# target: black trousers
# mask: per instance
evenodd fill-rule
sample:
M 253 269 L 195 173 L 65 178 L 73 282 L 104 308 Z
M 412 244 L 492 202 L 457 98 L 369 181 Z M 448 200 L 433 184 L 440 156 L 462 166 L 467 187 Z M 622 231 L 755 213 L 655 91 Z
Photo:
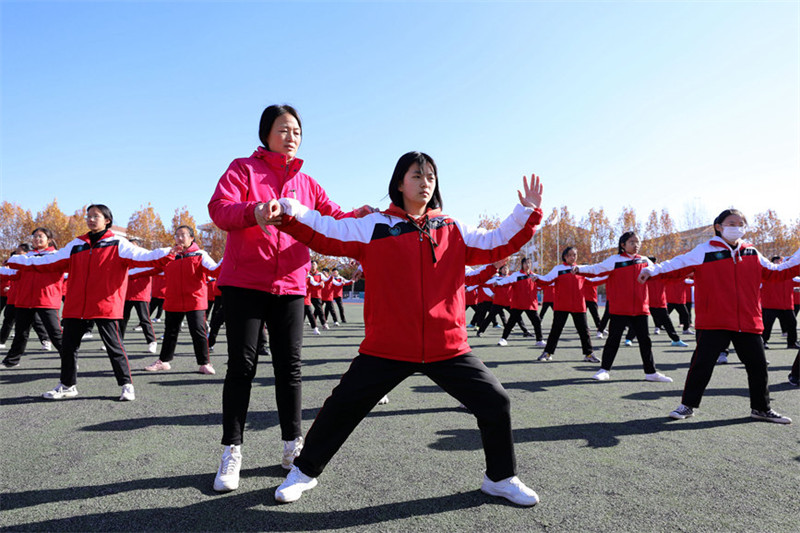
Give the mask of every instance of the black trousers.
M 485 301 L 478 303 L 475 307 L 475 313 L 472 318 L 471 322 L 474 326 L 479 327 L 488 313 L 492 305 L 492 301 Z
M 131 314 L 131 310 L 134 308 L 139 319 L 139 325 L 142 329 L 143 334 L 147 343 L 156 342 L 156 338 L 150 315 L 149 302 L 145 301 L 128 301 L 126 300 L 124 304 L 123 317 L 121 327 L 121 335 L 124 340 L 125 333 Z
M 609 333 L 603 350 L 601 368 L 610 371 L 619 348 L 623 333 L 626 327 L 630 327 L 636 334 L 639 340 L 638 345 L 645 374 L 651 374 L 656 372 L 654 360 L 652 352 L 652 344 L 649 336 L 647 315 L 632 316 L 611 314 L 610 318 Z
M 277 410 L 281 428 L 282 440 L 289 441 L 301 436 L 301 351 L 303 336 L 303 319 L 304 297 L 297 295 L 276 295 L 262 291 L 235 287 L 222 287 L 228 348 L 228 365 L 223 390 L 222 406 L 223 410 L 223 445 L 238 445 L 242 444 L 252 385 L 258 362 L 258 338 L 263 322 L 267 324 L 272 364 L 275 376 L 275 389 Z
M 209 363 L 209 354 L 205 315 L 205 310 L 194 310 L 185 312 L 174 312 L 166 311 L 164 336 L 161 347 L 159 359 L 164 362 L 168 362 L 173 360 L 182 321 L 185 316 L 192 340 L 197 365 L 204 365 Z
M 322 301 L 320 298 L 310 298 L 313 308 L 313 314 L 319 321 L 323 325 L 327 323 L 324 315 L 324 311 Z
M 673 310 L 677 311 L 679 316 L 679 320 L 683 327 L 684 331 L 688 329 L 691 323 L 689 316 L 688 310 L 685 304 L 675 303 L 668 303 L 667 306 L 668 314 L 670 314 Z
M 324 301 L 324 314 L 326 321 L 329 316 L 332 316 L 334 322 L 339 322 L 337 314 L 335 309 L 333 305 L 333 300 L 329 301 Z
M 761 336 L 756 333 L 748 333 L 723 330 L 698 330 L 696 334 L 697 344 L 686 379 L 682 400 L 684 405 L 694 408 L 699 407 L 704 392 L 711 378 L 718 357 L 732 341 L 737 355 L 744 365 L 747 373 L 751 409 L 765 411 L 771 408 L 768 387 L 768 373 L 765 353 Z
M 310 305 L 304 305 L 304 315 L 308 320 L 312 328 L 317 328 L 317 323 L 313 311 L 313 307 Z
M 800 351 L 799 349 L 791 369 L 791 375 L 796 379 L 800 378 Z
M 522 321 L 522 314 L 525 313 L 534 326 L 536 341 L 542 341 L 542 331 L 540 319 L 536 310 L 526 310 L 514 309 L 512 308 L 509 313 L 509 318 L 504 329 L 502 338 L 507 339 L 514 326 L 519 323 L 524 334 L 528 333 Z
M 476 418 L 482 439 L 486 464 L 486 475 L 495 482 L 516 475 L 516 465 L 510 415 L 510 400 L 502 385 L 477 357 L 469 353 L 454 358 L 432 363 L 412 363 L 359 354 L 326 400 L 306 436 L 304 447 L 293 463 L 306 475 L 317 477 L 353 431 L 383 396 L 387 394 L 397 385 L 416 372 L 426 375 L 446 392 L 465 405 Z
M 62 320 L 63 328 L 60 382 L 66 386 L 74 386 L 77 382 L 77 359 L 82 337 L 89 330 L 90 322 L 94 323 L 105 347 L 117 382 L 121 386 L 132 382 L 131 371 L 120 332 L 120 321 L 116 319 L 94 319 L 90 321 L 72 318 L 66 318 Z
M 539 314 L 541 320 L 543 320 L 547 310 L 553 308 L 553 302 L 543 302 L 540 309 Z
M 598 331 L 602 331 L 601 326 L 601 320 L 598 311 L 598 306 L 596 301 L 586 300 L 585 299 L 585 303 L 588 311 L 592 317 L 595 327 Z
M 40 324 L 44 329 L 53 346 L 60 352 L 62 348 L 62 332 L 57 309 L 27 308 L 15 308 L 16 315 L 15 336 L 6 356 L 3 362 L 10 365 L 17 365 L 25 351 L 31 327 L 37 318 L 40 320 Z
M 765 308 L 761 310 L 764 326 L 762 337 L 765 343 L 769 342 L 771 336 L 771 332 L 776 318 L 780 321 L 781 329 L 787 333 L 787 346 L 794 347 L 797 342 L 797 320 L 792 310 L 771 309 Z
M 609 303 L 607 300 L 604 308 L 604 312 L 600 322 L 599 331 L 605 331 L 607 327 L 610 320 L 610 310 Z
M 593 349 L 589 335 L 586 317 L 586 313 L 572 312 L 554 310 L 554 316 L 544 353 L 554 354 L 562 331 L 568 317 L 571 315 L 579 336 L 581 342 L 582 352 L 585 356 L 593 353 Z
M 163 308 L 164 298 L 154 298 L 156 297 L 150 299 L 149 308 L 151 314 L 157 311 L 155 318 L 156 320 L 160 319 L 162 314 Z
M 0 328 L 0 344 L 5 344 L 8 339 L 16 321 L 16 306 L 9 304 L 7 304 L 4 310 L 4 319 L 2 325 Z M 35 314 L 33 322 L 33 328 L 41 342 L 49 340 L 47 332 L 40 317 Z
M 209 347 L 212 347 L 215 343 L 220 329 L 224 321 L 224 305 L 223 296 L 219 295 L 215 299 L 215 304 L 210 318 L 208 340 Z
M 480 322 L 479 333 L 483 333 L 487 329 L 490 322 L 496 324 L 496 317 L 499 316 L 504 326 L 506 326 L 507 322 L 505 318 L 503 311 L 506 307 L 492 303 L 485 317 L 481 323 Z
M 654 308 L 650 307 L 649 309 L 656 328 L 657 327 L 664 330 L 672 341 L 676 341 L 680 340 L 680 336 L 676 332 L 667 312 L 666 308 Z M 626 336 L 626 340 L 636 340 L 636 333 L 633 328 L 629 328 Z
M 336 303 L 339 311 L 339 315 L 341 319 L 340 323 L 345 323 L 347 322 L 345 316 L 343 304 L 342 299 L 342 297 L 335 297 L 334 300 Z

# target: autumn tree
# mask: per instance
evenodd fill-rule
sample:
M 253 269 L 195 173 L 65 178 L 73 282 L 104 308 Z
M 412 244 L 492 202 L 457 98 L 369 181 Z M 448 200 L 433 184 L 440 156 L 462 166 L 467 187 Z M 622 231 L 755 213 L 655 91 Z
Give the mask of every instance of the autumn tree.
M 126 230 L 129 238 L 135 237 L 142 240 L 142 247 L 149 249 L 159 248 L 172 245 L 172 238 L 167 232 L 160 217 L 149 202 L 146 207 L 143 206 L 137 211 L 132 214 L 128 222 Z
M 791 255 L 798 247 L 792 245 L 795 239 L 790 233 L 789 227 L 778 217 L 776 212 L 770 209 L 765 212 L 756 214 L 752 222 L 749 226 L 749 230 L 745 238 L 751 242 L 767 257 L 776 255 L 785 256 Z
M 55 199 L 42 210 L 38 212 L 34 220 L 34 227 L 43 227 L 52 231 L 56 242 L 58 246 L 64 246 L 73 239 L 73 237 L 70 226 L 70 218 L 62 212 L 57 203 L 57 199 Z
M 497 215 L 488 215 L 487 213 L 483 213 L 479 215 L 478 228 L 482 228 L 488 230 L 492 230 L 496 229 L 500 226 L 502 221 L 500 219 Z
M 87 232 L 87 227 L 85 222 L 85 218 L 87 213 L 87 204 L 76 210 L 74 214 L 69 217 L 67 227 L 69 235 L 69 240 L 59 244 L 62 246 L 66 244 L 71 240 Z
M 614 229 L 605 213 L 602 207 L 598 209 L 591 208 L 586 216 L 581 221 L 581 227 L 588 232 L 590 242 L 590 246 L 587 251 L 589 254 L 585 260 L 589 263 L 595 263 L 605 259 L 608 250 L 614 248 L 615 242 L 615 234 Z
M 200 233 L 202 237 L 202 242 L 206 243 L 205 248 L 208 253 L 215 261 L 219 262 L 223 258 L 227 237 L 227 233 L 219 228 L 212 222 L 199 226 Z
M 17 247 L 20 242 L 29 242 L 30 232 L 34 226 L 33 219 L 30 212 L 17 205 L 4 200 L 0 205 L 0 220 L 2 220 L 2 224 L 0 224 L 0 252 L 3 260 L 9 256 L 11 252 Z
M 625 206 L 617 219 L 615 230 L 616 234 L 620 236 L 624 233 L 630 231 L 634 231 L 641 236 L 642 230 L 641 224 L 637 220 L 636 211 L 630 206 Z
M 185 226 L 191 227 L 195 234 L 195 240 L 202 248 L 202 237 L 198 230 L 194 217 L 189 212 L 187 207 L 183 205 L 183 207 L 176 209 L 172 221 L 172 234 L 174 234 L 178 227 L 185 225 Z

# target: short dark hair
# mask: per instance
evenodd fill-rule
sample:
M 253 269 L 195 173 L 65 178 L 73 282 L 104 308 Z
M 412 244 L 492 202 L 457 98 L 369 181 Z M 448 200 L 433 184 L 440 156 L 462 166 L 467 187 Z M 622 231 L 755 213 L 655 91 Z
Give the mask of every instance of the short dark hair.
M 26 243 L 20 243 L 18 247 L 16 248 L 21 249 L 26 253 L 32 250 L 30 244 Z
M 653 263 L 657 263 L 657 257 L 655 256 L 649 256 L 648 259 Z
M 189 233 L 193 240 L 195 238 L 195 234 L 194 229 L 187 225 L 179 225 L 175 230 L 173 234 L 176 234 L 179 230 L 183 228 L 187 229 Z
M 430 165 L 436 177 L 436 182 L 434 191 L 431 199 L 426 206 L 431 209 L 442 208 L 443 204 L 439 188 L 438 169 L 432 157 L 424 153 L 416 151 L 412 151 L 401 156 L 396 165 L 389 186 L 389 194 L 392 204 L 405 209 L 402 192 L 398 189 L 410 167 L 415 163 L 419 164 L 420 168 L 423 169 L 426 163 Z
M 259 138 L 262 144 L 267 150 L 271 150 L 268 144 L 268 138 L 275 120 L 286 113 L 291 114 L 297 121 L 302 133 L 302 124 L 298 112 L 290 105 L 285 104 L 281 105 L 269 105 L 262 113 L 259 125 Z
M 727 217 L 732 215 L 736 215 L 740 217 L 744 220 L 745 224 L 747 224 L 747 220 L 743 213 L 737 209 L 733 208 L 729 208 L 720 213 L 714 220 L 713 224 L 714 230 L 716 236 L 721 237 L 721 232 L 717 231 L 716 226 L 717 224 L 721 225 Z
M 102 204 L 92 204 L 87 207 L 86 211 L 87 213 L 93 208 L 98 210 L 104 217 L 110 221 L 106 225 L 106 229 L 110 228 L 113 223 L 113 215 L 110 209 L 106 205 Z
M 619 239 L 618 244 L 618 253 L 620 254 L 625 253 L 624 246 L 627 242 L 629 240 L 633 237 L 638 236 L 635 231 L 627 231 L 622 234 Z
M 53 247 L 57 247 L 57 244 L 55 240 L 53 232 L 48 228 L 42 227 L 38 227 L 31 232 L 31 236 L 35 235 L 38 232 L 42 232 L 48 239 L 48 244 L 52 245 Z
M 772 256 L 770 260 L 772 263 L 776 263 L 777 261 L 782 260 L 782 256 L 776 255 L 777 256 Z
M 577 249 L 573 246 L 568 246 L 562 251 L 561 258 L 563 262 L 565 260 L 565 256 L 572 250 L 576 250 Z

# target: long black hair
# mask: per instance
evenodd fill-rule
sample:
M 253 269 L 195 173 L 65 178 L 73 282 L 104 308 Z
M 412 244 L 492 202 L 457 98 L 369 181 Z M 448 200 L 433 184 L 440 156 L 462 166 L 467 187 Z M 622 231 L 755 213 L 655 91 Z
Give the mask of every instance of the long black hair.
M 272 151 L 268 144 L 268 138 L 275 120 L 286 113 L 291 114 L 297 121 L 302 134 L 302 124 L 298 112 L 290 105 L 284 104 L 282 105 L 272 105 L 266 108 L 262 113 L 259 126 L 259 137 L 264 147 L 268 150 Z
M 113 216 L 111 210 L 106 205 L 102 204 L 90 204 L 86 210 L 87 214 L 93 208 L 97 210 L 109 221 L 106 225 L 106 229 L 110 228 L 113 223 Z
M 443 204 L 439 188 L 438 171 L 437 167 L 432 157 L 424 153 L 416 151 L 412 151 L 407 153 L 400 157 L 393 172 L 389 186 L 389 196 L 393 204 L 401 208 L 405 208 L 402 192 L 398 189 L 409 169 L 414 163 L 418 164 L 423 171 L 426 164 L 430 165 L 436 178 L 436 182 L 433 194 L 427 205 L 429 209 L 441 208 Z
M 621 254 L 625 253 L 624 246 L 627 242 L 629 240 L 633 237 L 637 236 L 637 233 L 634 231 L 627 231 L 620 236 L 618 243 L 618 254 L 622 255 Z

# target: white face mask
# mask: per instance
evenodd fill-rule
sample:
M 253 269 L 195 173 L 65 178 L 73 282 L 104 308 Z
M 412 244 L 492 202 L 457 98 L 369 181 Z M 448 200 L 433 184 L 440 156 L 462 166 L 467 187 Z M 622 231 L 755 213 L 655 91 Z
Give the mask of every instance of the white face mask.
M 723 226 L 722 229 L 721 234 L 724 239 L 729 242 L 736 242 L 744 236 L 745 232 L 745 228 L 741 226 Z

